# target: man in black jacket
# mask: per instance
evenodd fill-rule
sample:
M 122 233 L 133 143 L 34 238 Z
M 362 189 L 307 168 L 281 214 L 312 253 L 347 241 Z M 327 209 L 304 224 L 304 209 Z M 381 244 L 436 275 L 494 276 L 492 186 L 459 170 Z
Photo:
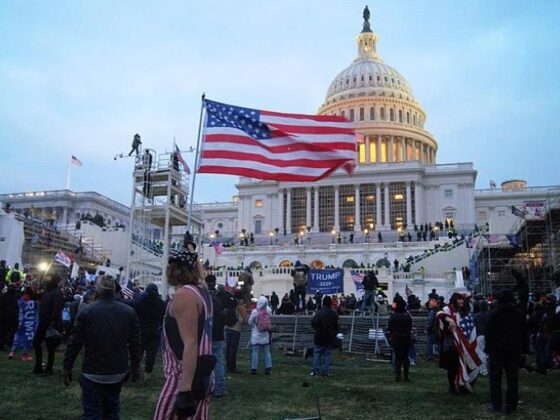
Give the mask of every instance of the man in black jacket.
M 135 303 L 134 308 L 139 318 L 140 323 L 142 340 L 141 353 L 141 358 L 146 352 L 146 361 L 144 370 L 145 374 L 144 379 L 148 379 L 153 369 L 157 352 L 160 345 L 161 329 L 166 308 L 165 302 L 160 298 L 157 286 L 152 283 L 147 285 L 145 291 Z
M 362 281 L 362 284 L 364 288 L 364 294 L 362 303 L 361 308 L 363 312 L 369 311 L 374 301 L 375 296 L 375 292 L 379 284 L 378 280 L 374 271 L 370 270 L 365 276 Z
M 225 334 L 224 330 L 226 322 L 224 298 L 221 294 L 226 292 L 216 290 L 216 277 L 211 274 L 206 276 L 205 280 L 212 297 L 213 309 L 213 322 L 212 345 L 212 353 L 216 358 L 216 364 L 214 370 L 215 383 L 214 394 L 214 398 L 223 398 L 227 396 L 224 358 L 225 342 Z
M 489 368 L 490 386 L 492 410 L 498 412 L 502 410 L 502 389 L 501 385 L 502 371 L 505 371 L 507 381 L 506 404 L 506 413 L 511 414 L 516 410 L 519 398 L 518 381 L 519 371 L 522 354 L 527 354 L 529 349 L 528 328 L 523 312 L 514 305 L 514 298 L 511 290 L 504 290 L 497 295 L 499 307 L 491 313 L 485 330 L 486 345 L 485 349 L 489 357 Z
M 75 360 L 83 346 L 85 347 L 80 382 L 82 389 L 83 419 L 119 419 L 121 385 L 129 375 L 131 382 L 137 382 L 139 375 L 141 336 L 139 320 L 132 308 L 116 300 L 114 295 L 115 283 L 111 276 L 101 276 L 96 283 L 96 292 L 98 297 L 94 303 L 85 306 L 78 313 L 66 350 L 61 377 L 64 384 L 68 386 L 72 380 L 72 370 Z M 128 362 L 130 354 L 130 373 Z
M 322 308 L 316 313 L 311 322 L 312 326 L 315 331 L 314 337 L 313 366 L 313 370 L 310 376 L 316 376 L 321 375 L 326 376 L 330 376 L 331 372 L 332 350 L 337 346 L 338 316 L 335 311 L 331 308 L 331 297 L 327 295 L 323 297 Z
M 46 339 L 47 332 L 50 328 L 55 329 L 60 333 L 62 332 L 62 312 L 65 301 L 61 290 L 59 286 L 61 281 L 60 276 L 54 276 L 47 283 L 46 290 L 41 296 L 39 304 L 39 323 L 35 335 L 33 344 L 36 359 L 33 374 L 39 374 L 52 375 L 55 353 L 56 349 L 60 343 L 58 343 L 54 340 Z M 42 365 L 43 359 L 42 344 L 44 340 L 46 343 L 48 357 L 46 366 L 44 371 Z

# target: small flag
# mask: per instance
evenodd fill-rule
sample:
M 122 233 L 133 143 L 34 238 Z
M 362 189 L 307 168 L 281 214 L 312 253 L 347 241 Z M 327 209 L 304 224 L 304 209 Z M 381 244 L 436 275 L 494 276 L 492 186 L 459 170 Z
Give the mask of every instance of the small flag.
M 76 165 L 78 166 L 82 166 L 82 164 L 81 160 L 74 155 L 72 155 L 71 158 L 71 163 Z
M 72 262 L 71 258 L 62 251 L 60 249 L 56 254 L 54 258 L 55 261 L 65 266 L 66 267 L 71 267 L 69 266 L 73 263 Z
M 133 288 L 134 287 L 133 284 L 131 280 L 128 280 L 127 285 L 122 288 L 121 291 L 125 299 L 134 299 L 135 296 L 135 292 Z
M 512 205 L 511 208 L 512 214 L 518 217 L 525 218 L 526 214 L 526 212 L 525 211 L 520 209 L 515 206 Z
M 364 293 L 363 281 L 365 274 L 353 271 L 351 273 L 352 282 L 353 281 L 355 286 L 356 292 L 356 296 L 359 300 L 360 299 L 364 296 L 365 292 Z
M 197 172 L 236 175 L 265 180 L 303 182 L 312 182 L 327 177 L 339 168 L 343 168 L 350 175 L 353 171 L 356 160 L 356 142 L 354 124 L 343 117 L 331 115 L 309 115 L 281 113 L 241 107 L 205 100 L 206 118 L 204 126 L 203 144 Z
M 190 174 L 191 174 L 190 168 L 189 168 L 187 164 L 183 158 L 179 148 L 174 142 L 174 152 L 177 159 L 181 164 L 185 173 Z
M 224 248 L 222 244 L 220 242 L 216 241 L 213 241 L 209 244 L 213 247 L 216 254 L 216 255 L 220 255 L 224 250 Z

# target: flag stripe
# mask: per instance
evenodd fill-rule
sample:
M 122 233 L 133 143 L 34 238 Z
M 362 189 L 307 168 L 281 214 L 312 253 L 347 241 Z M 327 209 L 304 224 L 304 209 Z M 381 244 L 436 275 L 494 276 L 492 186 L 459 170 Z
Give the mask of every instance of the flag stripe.
M 349 156 L 352 157 L 355 153 L 355 145 L 342 142 L 332 143 L 324 142 L 317 142 L 313 144 L 296 142 L 291 138 L 285 138 L 272 140 L 266 143 L 247 136 L 237 135 L 221 135 L 211 134 L 206 136 L 206 143 L 222 143 L 218 146 L 214 146 L 214 148 L 220 147 L 223 148 L 232 147 L 229 143 L 240 145 L 246 145 L 255 146 L 276 153 L 282 154 L 282 153 L 305 150 L 313 152 L 321 149 L 334 153 L 331 148 L 335 147 L 339 150 L 347 150 L 353 153 Z
M 348 120 L 341 116 L 331 115 L 311 115 L 305 114 L 283 113 L 265 110 L 260 110 L 261 114 L 266 118 L 270 117 L 274 117 L 291 118 L 303 120 L 310 120 L 320 122 L 341 122 L 348 123 Z
M 210 150 L 205 150 L 202 154 L 202 158 L 215 159 L 225 159 L 234 160 L 237 166 L 239 160 L 248 160 L 265 164 L 272 165 L 283 168 L 288 168 L 293 167 L 304 166 L 308 168 L 329 168 L 332 164 L 332 160 L 323 160 L 329 158 L 326 156 L 321 160 L 317 160 L 305 152 L 292 153 L 287 156 L 282 156 L 288 160 L 278 159 L 273 156 L 267 156 L 262 154 L 270 155 L 266 151 L 262 151 L 259 153 L 249 153 L 244 151 L 240 152 L 225 152 L 221 150 L 214 151 Z M 341 163 L 345 163 L 345 160 L 341 158 Z
M 248 167 L 216 165 L 205 164 L 199 168 L 198 172 L 201 173 L 229 174 L 260 179 L 267 180 L 273 180 L 289 182 L 312 182 L 322 178 L 333 172 L 336 168 L 326 171 L 322 170 L 316 174 L 309 175 L 298 172 L 289 173 L 280 171 L 272 172 L 270 166 L 266 168 L 260 169 L 246 168 Z
M 301 143 L 314 145 L 318 143 L 330 144 L 332 148 L 336 148 L 336 145 L 340 143 L 354 145 L 355 141 L 355 135 L 341 135 L 325 134 L 321 135 L 311 134 L 306 134 L 304 137 L 293 134 L 289 135 L 281 131 L 275 130 L 271 131 L 271 138 L 263 139 L 255 139 L 240 129 L 228 127 L 222 128 L 216 128 L 210 127 L 206 129 L 205 137 L 214 136 L 229 136 L 227 135 L 246 137 L 267 145 L 274 144 L 288 144 Z

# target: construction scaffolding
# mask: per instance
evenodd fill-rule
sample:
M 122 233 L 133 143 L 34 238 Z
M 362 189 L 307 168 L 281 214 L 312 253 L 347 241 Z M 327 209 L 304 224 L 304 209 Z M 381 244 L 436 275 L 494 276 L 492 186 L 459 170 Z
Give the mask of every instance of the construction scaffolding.
M 187 208 L 189 189 L 189 176 L 180 170 L 179 161 L 175 153 L 164 153 L 158 154 L 154 149 L 145 149 L 136 156 L 134 169 L 131 201 L 128 276 L 130 280 L 137 280 L 142 284 L 153 282 L 159 285 L 163 296 L 168 295 L 168 287 L 165 272 L 166 263 L 170 249 L 182 246 L 182 238 L 186 228 L 188 219 Z M 192 226 L 195 234 L 199 234 L 201 227 L 200 221 L 195 218 Z
M 505 287 L 520 291 L 524 286 L 532 293 L 548 293 L 556 287 L 552 279 L 554 274 L 560 272 L 560 191 L 551 189 L 543 203 L 544 214 L 539 217 L 530 217 L 520 218 L 508 235 L 502 235 L 508 240 L 498 240 L 494 243 L 490 240 L 483 241 L 477 252 L 477 266 L 480 291 L 485 294 L 493 294 Z

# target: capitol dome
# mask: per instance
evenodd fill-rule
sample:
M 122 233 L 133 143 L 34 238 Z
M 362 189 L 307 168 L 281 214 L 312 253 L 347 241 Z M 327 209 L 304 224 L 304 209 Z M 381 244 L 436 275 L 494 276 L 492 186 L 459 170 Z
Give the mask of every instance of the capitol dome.
M 318 113 L 322 115 L 339 115 L 355 122 L 356 130 L 365 137 L 358 147 L 358 164 L 419 161 L 423 164 L 434 164 L 438 145 L 432 135 L 424 129 L 426 114 L 415 98 L 410 84 L 398 71 L 383 62 L 377 51 L 378 35 L 371 30 L 369 20 L 370 12 L 365 7 L 363 29 L 356 39 L 358 50 L 358 56 L 350 65 L 336 76 L 328 89 L 324 103 L 320 107 Z

